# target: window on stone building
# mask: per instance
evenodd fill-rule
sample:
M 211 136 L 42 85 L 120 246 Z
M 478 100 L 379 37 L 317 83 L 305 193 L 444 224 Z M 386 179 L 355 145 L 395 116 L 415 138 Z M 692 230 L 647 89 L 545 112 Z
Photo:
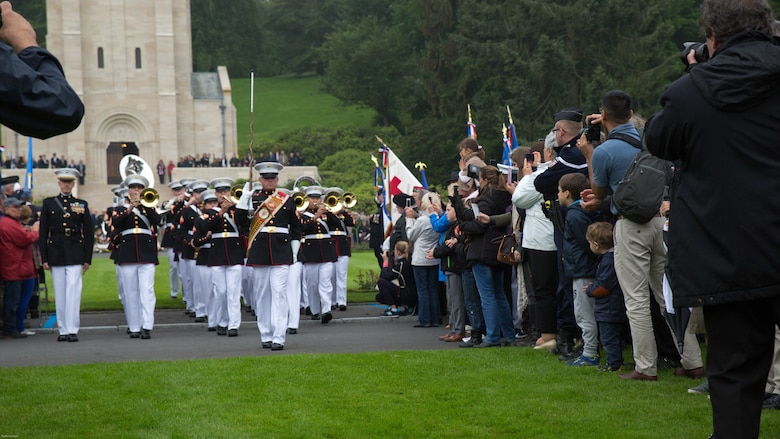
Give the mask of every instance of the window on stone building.
M 136 48 L 135 51 L 135 61 L 136 69 L 141 69 L 142 65 L 141 60 L 141 50 L 140 48 Z
M 103 69 L 104 67 L 104 51 L 102 47 L 98 47 L 97 54 L 98 69 Z

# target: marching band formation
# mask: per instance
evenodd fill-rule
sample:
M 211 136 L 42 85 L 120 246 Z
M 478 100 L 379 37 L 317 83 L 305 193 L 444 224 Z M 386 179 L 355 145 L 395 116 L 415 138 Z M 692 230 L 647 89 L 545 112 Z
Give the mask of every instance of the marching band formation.
M 316 184 L 291 191 L 277 187 L 279 173 L 284 166 L 275 162 L 260 162 L 253 167 L 259 174 L 259 181 L 241 186 L 228 177 L 211 180 L 182 179 L 169 184 L 174 197 L 159 206 L 159 194 L 143 175 L 129 174 L 122 185 L 114 188 L 114 206 L 109 210 L 111 259 L 115 262 L 120 300 L 124 307 L 130 338 L 150 339 L 154 324 L 155 295 L 154 290 L 155 267 L 158 263 L 157 234 L 162 233 L 161 247 L 165 248 L 170 266 L 170 298 L 177 299 L 181 290 L 186 313 L 197 322 L 207 322 L 208 330 L 220 336 L 234 337 L 239 335 L 242 298 L 245 308 L 256 315 L 263 349 L 284 350 L 287 334 L 297 333 L 302 308 L 314 319 L 326 324 L 333 318 L 331 310 L 346 310 L 347 269 L 352 246 L 350 229 L 355 223 L 347 209 L 355 205 L 355 196 L 338 188 L 324 188 Z

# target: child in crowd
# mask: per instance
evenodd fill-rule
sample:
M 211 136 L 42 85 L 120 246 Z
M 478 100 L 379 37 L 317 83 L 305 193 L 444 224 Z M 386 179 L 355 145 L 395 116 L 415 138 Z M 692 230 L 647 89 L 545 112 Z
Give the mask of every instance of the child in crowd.
M 382 315 L 389 316 L 399 316 L 405 314 L 408 310 L 414 306 L 414 299 L 416 296 L 416 290 L 412 281 L 414 276 L 409 258 L 408 249 L 409 245 L 407 241 L 400 241 L 395 244 L 394 253 L 394 260 L 391 265 L 387 252 L 382 253 L 383 261 L 383 265 L 377 285 L 379 291 L 376 296 L 376 301 L 389 306 L 389 309 Z
M 618 281 L 614 266 L 613 235 L 613 226 L 607 222 L 595 222 L 588 227 L 586 237 L 593 254 L 600 255 L 594 282 L 584 287 L 583 291 L 590 297 L 595 298 L 595 316 L 607 359 L 606 363 L 599 367 L 599 371 L 612 372 L 619 370 L 623 364 L 620 336 L 627 320 L 623 294 Z
M 567 364 L 573 366 L 598 366 L 600 361 L 598 353 L 598 330 L 594 312 L 595 299 L 583 293 L 583 287 L 593 282 L 595 274 L 596 256 L 590 251 L 586 236 L 587 228 L 598 218 L 598 213 L 584 210 L 581 206 L 580 193 L 585 189 L 589 188 L 589 182 L 587 177 L 579 173 L 569 173 L 560 178 L 558 189 L 558 198 L 560 205 L 567 208 L 564 223 L 564 237 L 562 257 L 564 271 L 568 277 L 572 279 L 574 310 L 576 322 L 582 331 L 583 345 L 582 354 L 578 356 L 572 355 Z

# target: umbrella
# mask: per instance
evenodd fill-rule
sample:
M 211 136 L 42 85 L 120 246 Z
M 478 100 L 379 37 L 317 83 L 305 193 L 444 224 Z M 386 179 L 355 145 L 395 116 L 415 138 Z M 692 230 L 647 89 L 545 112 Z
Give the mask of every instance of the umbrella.
M 666 313 L 665 318 L 671 329 L 677 343 L 679 352 L 682 354 L 686 330 L 691 314 L 690 308 L 686 307 L 674 307 L 672 290 L 666 275 L 664 273 L 663 282 L 663 294 L 666 305 Z

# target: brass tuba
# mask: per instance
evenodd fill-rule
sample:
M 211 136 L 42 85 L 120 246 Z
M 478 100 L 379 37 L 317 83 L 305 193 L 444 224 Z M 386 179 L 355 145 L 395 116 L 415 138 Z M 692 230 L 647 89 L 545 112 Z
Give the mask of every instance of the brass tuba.
M 148 208 L 156 208 L 160 198 L 159 192 L 155 189 L 150 187 L 142 190 L 140 194 L 140 204 Z

